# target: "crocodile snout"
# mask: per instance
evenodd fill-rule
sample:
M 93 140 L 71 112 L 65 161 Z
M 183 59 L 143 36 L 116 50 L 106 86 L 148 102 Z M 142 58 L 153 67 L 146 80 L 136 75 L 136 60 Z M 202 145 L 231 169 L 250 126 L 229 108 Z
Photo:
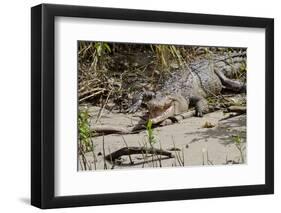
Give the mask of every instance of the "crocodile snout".
M 149 118 L 151 119 L 153 124 L 156 124 L 161 122 L 165 120 L 170 117 L 172 117 L 188 109 L 188 105 L 186 101 L 183 97 L 171 96 L 164 96 L 166 97 L 157 98 L 153 99 L 147 103 L 148 111 L 149 109 Z

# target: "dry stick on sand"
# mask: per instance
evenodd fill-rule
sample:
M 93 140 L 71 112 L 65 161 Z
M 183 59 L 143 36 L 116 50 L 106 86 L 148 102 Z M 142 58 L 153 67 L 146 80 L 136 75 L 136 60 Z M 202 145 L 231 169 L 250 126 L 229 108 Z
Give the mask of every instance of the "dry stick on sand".
M 122 134 L 131 134 L 137 132 L 146 128 L 144 124 L 145 124 L 145 121 L 142 125 L 142 123 L 136 126 L 132 127 L 127 127 L 129 128 L 116 126 L 110 125 L 97 125 L 95 126 L 90 130 L 96 133 L 111 134 L 115 133 Z M 184 119 L 189 118 L 194 116 L 195 112 L 196 111 L 192 110 L 175 116 L 172 118 L 178 122 Z M 161 126 L 169 125 L 173 123 L 173 121 L 169 119 L 168 119 L 164 121 L 165 123 L 158 124 Z
M 111 170 L 113 170 L 115 166 L 115 165 L 110 157 L 111 166 L 112 164 Z M 111 153 L 110 147 L 108 147 L 108 152 Z
M 131 154 L 127 155 L 129 156 L 130 164 L 133 165 L 134 163 L 131 157 Z M 128 149 L 128 144 L 127 144 L 123 135 L 120 136 L 122 137 L 124 144 L 125 142 L 125 144 Z
M 96 162 L 97 164 L 97 158 L 94 151 L 95 151 L 94 148 L 93 148 L 92 152 L 94 161 L 94 168 L 96 171 L 97 168 Z M 92 144 L 93 147 L 95 147 L 93 145 L 93 141 Z M 91 139 L 91 141 L 92 141 L 92 140 Z
M 227 108 L 228 113 L 229 112 L 233 112 L 240 113 L 241 114 L 246 113 L 246 107 L 244 106 L 231 106 Z
M 125 134 L 129 134 L 133 132 L 133 128 L 129 128 L 117 126 L 109 125 L 96 125 L 90 130 L 96 133 L 110 134 L 114 133 Z
M 87 159 L 85 155 L 85 151 L 84 153 L 83 148 L 80 144 L 79 147 L 79 153 L 81 157 L 82 161 L 84 165 L 84 169 L 87 170 L 87 165 L 90 170 L 91 170 L 91 166 L 89 162 L 88 163 Z M 83 170 L 83 167 L 80 168 Z
M 102 146 L 103 150 L 103 154 L 104 158 L 103 156 L 104 164 L 104 169 L 107 170 L 106 158 L 105 153 L 104 139 L 104 134 L 103 137 Z
M 184 161 L 185 163 L 185 158 L 184 154 L 185 156 L 184 152 L 184 148 L 182 146 L 182 156 L 183 168 L 185 166 Z
M 205 162 L 204 151 L 202 151 L 202 165 L 205 165 Z
M 246 113 L 246 107 L 244 106 L 231 106 L 227 108 L 226 111 L 227 112 L 233 112 L 231 113 L 226 117 L 219 120 L 220 121 L 226 120 L 230 118 L 232 118 L 238 116 L 239 116 Z
M 209 158 L 208 149 L 206 152 L 207 162 L 208 164 L 213 165 L 213 163 Z
M 177 151 L 175 151 L 176 158 L 180 166 L 183 166 L 184 163 L 183 163 L 181 158 Z M 174 150 L 176 150 L 175 139 L 174 141 L 174 137 L 172 134 L 171 138 L 172 137 L 173 144 L 174 146 Z
M 143 160 L 144 159 L 142 166 L 143 169 L 145 165 L 146 155 L 143 154 L 145 153 L 141 153 L 142 155 Z M 138 141 L 140 148 L 141 146 L 141 145 L 139 141 Z M 144 146 L 145 146 L 145 145 L 144 144 Z
M 79 162 L 81 169 L 82 170 L 83 170 L 83 166 L 81 158 L 81 155 L 79 158 Z
M 112 88 L 110 91 L 111 92 L 109 92 L 105 102 L 102 107 L 100 111 L 99 112 L 97 119 L 95 123 L 98 123 L 99 120 L 102 115 L 104 109 L 107 104 L 108 101 L 111 94 L 113 90 Z
M 97 164 L 96 166 L 97 160 L 97 158 L 95 154 L 95 147 L 92 137 L 93 139 L 93 136 L 91 132 L 90 134 L 90 140 L 92 148 L 92 152 L 94 161 L 94 168 L 96 171 L 97 168 Z
M 94 95 L 99 94 L 104 91 L 105 91 L 105 89 L 98 87 L 93 89 L 89 89 L 85 91 L 82 91 L 86 89 L 85 88 L 81 88 L 79 92 L 79 97 L 84 97 L 78 100 L 81 101 L 79 102 L 83 101 L 83 98 L 86 98 L 88 96 L 93 94 Z
M 88 167 L 89 171 L 90 170 L 92 169 L 91 164 L 88 162 L 86 157 L 84 153 L 81 153 L 81 155 L 84 165 L 86 171 Z
M 113 162 L 120 157 L 124 155 L 141 154 L 147 153 L 149 154 L 153 154 L 162 155 L 166 156 L 170 158 L 174 158 L 174 156 L 172 153 L 162 150 L 154 148 L 138 147 L 124 147 L 106 156 L 105 155 L 105 159 L 109 161 L 111 158 Z
M 162 156 L 161 154 L 159 159 L 158 157 L 159 163 L 160 169 L 162 166 Z M 160 140 L 159 142 L 160 146 L 160 150 L 162 150 L 162 145 Z
M 150 162 L 148 159 L 147 161 L 148 157 L 149 157 L 147 152 L 143 153 L 142 154 L 142 155 L 146 154 L 145 155 L 143 163 L 143 168 L 145 164 Z M 143 146 L 145 149 L 149 146 L 148 145 L 146 141 L 143 141 Z
M 85 97 L 80 99 L 79 102 L 81 102 L 85 101 L 85 100 L 97 95 L 103 93 L 104 91 L 105 90 L 101 90 L 95 93 L 93 93 Z

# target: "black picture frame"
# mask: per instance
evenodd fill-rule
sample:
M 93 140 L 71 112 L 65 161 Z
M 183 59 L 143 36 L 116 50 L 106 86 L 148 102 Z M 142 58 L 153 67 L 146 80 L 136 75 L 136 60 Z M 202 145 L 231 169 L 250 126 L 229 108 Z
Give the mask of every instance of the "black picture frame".
M 269 18 L 262 18 L 231 16 L 155 11 L 105 8 L 97 7 L 75 6 L 44 4 L 31 8 L 31 103 L 31 204 L 43 209 L 50 208 L 85 206 L 128 203 L 147 202 L 176 200 L 206 198 L 215 198 L 220 197 L 270 194 L 274 193 L 274 20 Z M 261 28 L 265 29 L 266 35 L 265 62 L 266 107 L 265 114 L 266 127 L 265 146 L 265 184 L 259 185 L 231 186 L 208 188 L 170 190 L 104 194 L 63 196 L 57 197 L 54 194 L 55 185 L 54 156 L 55 109 L 54 60 L 54 21 L 57 16 L 69 17 L 92 18 L 154 22 L 158 22 L 207 25 L 231 26 L 257 28 Z

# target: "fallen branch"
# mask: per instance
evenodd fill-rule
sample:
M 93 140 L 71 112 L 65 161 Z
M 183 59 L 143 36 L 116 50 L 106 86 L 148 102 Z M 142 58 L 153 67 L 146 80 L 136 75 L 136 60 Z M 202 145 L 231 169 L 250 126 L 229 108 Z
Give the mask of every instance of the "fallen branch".
M 180 122 L 180 121 L 185 119 L 188 118 L 193 117 L 195 114 L 195 110 L 191 110 L 191 111 L 186 112 L 175 116 L 167 119 L 161 122 L 159 125 L 162 126 L 170 125 L 176 122 Z
M 104 133 L 102 134 L 128 134 L 137 133 L 142 130 L 145 130 L 146 128 L 146 121 L 142 121 L 135 126 L 133 127 L 123 127 L 111 125 L 96 125 L 90 129 L 95 133 L 98 134 Z M 189 118 L 194 116 L 195 112 L 196 111 L 193 110 L 186 112 L 167 119 L 162 122 L 158 124 L 153 125 L 156 126 L 163 126 L 170 125 L 176 122 L 178 122 L 184 119 Z
M 227 111 L 230 112 L 236 112 L 241 114 L 246 113 L 246 107 L 244 106 L 231 106 L 227 108 Z
M 102 115 L 104 109 L 108 102 L 110 96 L 113 90 L 114 89 L 111 89 L 107 96 L 106 100 L 99 112 L 98 116 L 95 123 L 99 123 L 98 122 Z
M 113 162 L 117 159 L 124 155 L 140 154 L 144 155 L 145 154 L 149 154 L 162 155 L 166 156 L 170 158 L 174 158 L 174 156 L 172 153 L 165 151 L 161 149 L 152 148 L 142 147 L 125 147 L 105 156 L 105 159 L 109 161 L 113 161 Z
M 225 111 L 226 112 L 230 112 L 230 114 L 226 117 L 219 120 L 220 121 L 226 120 L 234 117 L 239 116 L 246 113 L 246 107 L 242 106 L 232 106 L 228 107 Z
M 95 126 L 91 128 L 92 132 L 96 133 L 97 134 L 103 133 L 104 134 L 130 134 L 139 132 L 141 130 L 145 129 L 145 126 L 143 125 L 138 125 L 134 127 L 123 127 L 111 125 L 95 125 Z

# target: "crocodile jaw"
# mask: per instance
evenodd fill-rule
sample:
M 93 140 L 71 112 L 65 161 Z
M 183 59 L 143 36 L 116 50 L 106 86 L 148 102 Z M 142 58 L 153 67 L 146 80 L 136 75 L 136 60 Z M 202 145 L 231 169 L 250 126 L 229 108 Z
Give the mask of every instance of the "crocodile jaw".
M 163 97 L 157 98 L 156 98 L 150 101 L 147 105 L 149 112 L 149 117 L 153 124 L 156 124 L 161 122 L 167 119 L 183 112 L 187 111 L 188 109 L 189 104 L 183 96 L 179 95 L 171 95 Z
M 174 111 L 175 111 L 173 103 L 172 105 L 163 111 L 159 113 L 155 114 L 151 113 L 150 115 L 150 119 L 154 125 L 155 124 L 156 124 L 165 120 L 170 117 L 174 116 Z

